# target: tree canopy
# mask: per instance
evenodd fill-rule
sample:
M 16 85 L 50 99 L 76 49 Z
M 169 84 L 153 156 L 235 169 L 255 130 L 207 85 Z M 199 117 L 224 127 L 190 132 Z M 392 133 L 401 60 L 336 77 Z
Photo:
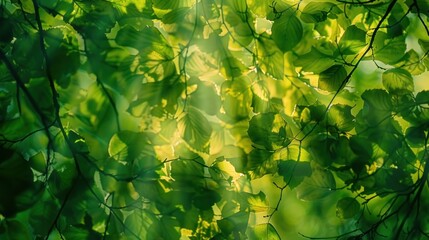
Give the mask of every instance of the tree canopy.
M 116 0 L 2 0 L 0 8 L 0 239 L 282 239 L 287 238 L 328 239 L 426 239 L 429 235 L 428 147 L 429 131 L 429 86 L 427 82 L 429 63 L 429 2 L 425 0 L 268 0 Z M 298 220 L 310 215 L 306 227 L 293 229 L 288 217 Z

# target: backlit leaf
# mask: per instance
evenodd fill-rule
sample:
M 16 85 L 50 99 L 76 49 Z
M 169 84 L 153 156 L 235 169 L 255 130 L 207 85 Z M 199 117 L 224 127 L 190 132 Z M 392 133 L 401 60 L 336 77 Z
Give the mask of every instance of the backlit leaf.
M 266 223 L 268 224 L 260 224 L 256 225 L 253 229 L 252 236 L 253 238 L 251 239 L 260 239 L 275 240 L 279 240 L 281 239 L 279 234 L 271 223 Z
M 210 137 L 212 133 L 212 128 L 209 122 L 200 111 L 192 107 L 189 107 L 187 112 L 180 118 L 178 123 L 178 127 L 181 133 L 181 135 L 185 142 L 198 151 L 204 152 L 208 151 Z
M 343 89 L 346 79 L 347 75 L 347 71 L 345 69 L 342 65 L 335 65 L 331 67 L 320 73 L 319 77 L 318 86 L 320 89 L 328 91 L 339 91 L 342 87 Z
M 314 168 L 310 177 L 306 177 L 302 183 L 296 189 L 297 193 L 297 197 L 301 200 L 306 201 L 312 201 L 320 199 L 325 197 L 332 193 L 336 187 L 336 183 L 333 174 L 329 170 L 318 168 L 315 169 Z
M 288 16 L 284 16 L 274 21 L 271 29 L 272 33 L 272 38 L 281 51 L 286 52 L 292 50 L 301 40 L 303 34 L 303 30 L 302 25 L 298 18 L 292 14 Z
M 299 185 L 303 181 L 305 177 L 310 177 L 312 173 L 311 167 L 309 162 L 299 162 L 292 160 L 288 160 L 284 161 L 280 161 L 278 165 L 278 174 L 282 176 L 284 180 L 288 185 L 291 189 L 293 189 Z
M 390 93 L 399 94 L 404 94 L 413 92 L 414 88 L 414 83 L 412 75 L 407 71 L 403 69 L 402 69 L 394 68 L 396 69 L 392 69 L 385 71 L 382 75 L 382 81 L 384 86 Z
M 328 17 L 329 16 L 331 16 L 331 18 L 335 17 L 335 14 L 341 13 L 341 11 L 334 3 L 328 2 L 309 2 L 304 8 L 302 11 L 301 18 L 304 22 L 309 23 L 314 23 L 321 22 L 325 21 Z
M 354 25 L 352 25 L 347 28 L 345 32 L 342 36 L 339 43 L 339 48 L 341 52 L 341 54 L 349 55 L 358 53 L 361 49 L 365 47 L 366 39 L 366 32 L 359 28 Z
M 342 219 L 347 219 L 355 217 L 359 212 L 360 210 L 360 205 L 358 201 L 354 198 L 348 197 L 346 197 L 341 199 L 337 202 L 336 209 L 336 216 Z

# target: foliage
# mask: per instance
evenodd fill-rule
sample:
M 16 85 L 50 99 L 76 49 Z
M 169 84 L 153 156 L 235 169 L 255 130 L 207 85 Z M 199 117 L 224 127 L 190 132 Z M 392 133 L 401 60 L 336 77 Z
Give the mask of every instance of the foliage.
M 334 231 L 311 236 L 312 232 L 301 232 L 302 236 L 343 239 L 354 238 L 423 239 L 429 235 L 428 214 L 428 183 L 429 92 L 416 82 L 429 68 L 428 2 L 423 0 L 391 1 L 368 0 L 280 1 L 233 0 L 161 1 L 6 0 L 0 2 L 0 117 L 0 239 L 280 239 L 282 227 L 272 216 L 286 214 L 279 211 L 286 193 L 295 193 L 298 199 L 316 204 L 328 201 L 337 211 L 328 213 L 341 219 Z M 272 198 L 269 191 L 253 191 L 254 182 L 270 175 L 280 198 Z

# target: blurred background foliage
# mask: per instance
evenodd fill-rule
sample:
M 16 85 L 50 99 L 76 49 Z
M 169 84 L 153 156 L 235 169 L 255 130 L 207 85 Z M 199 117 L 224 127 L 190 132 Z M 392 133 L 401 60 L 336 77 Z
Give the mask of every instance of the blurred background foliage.
M 427 82 L 429 63 L 428 0 L 385 1 L 325 0 L 319 1 L 191 0 L 117 0 L 1 0 L 0 9 L 0 239 L 357 239 L 426 239 L 429 235 L 428 173 L 429 86 Z

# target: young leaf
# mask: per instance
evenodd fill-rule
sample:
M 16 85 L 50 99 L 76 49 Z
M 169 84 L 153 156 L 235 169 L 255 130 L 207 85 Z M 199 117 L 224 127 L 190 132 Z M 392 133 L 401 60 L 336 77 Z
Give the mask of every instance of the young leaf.
M 266 199 L 266 195 L 261 191 L 257 194 L 253 194 L 247 198 L 248 203 L 250 207 L 251 211 L 258 212 L 263 212 L 268 210 L 269 208 L 268 200 Z
M 344 34 L 343 34 L 339 43 L 339 48 L 341 52 L 341 54 L 348 55 L 352 55 L 357 53 L 365 46 L 366 40 L 366 32 L 359 28 L 354 25 L 350 25 L 346 30 Z
M 252 101 L 252 93 L 250 90 L 250 86 L 249 79 L 242 77 L 243 78 L 238 78 L 233 81 L 224 81 L 221 88 L 221 94 L 223 97 L 223 107 L 227 116 L 231 119 L 231 122 L 234 122 L 242 120 L 248 117 Z
M 251 236 L 254 237 L 250 239 L 258 239 L 275 240 L 279 240 L 281 239 L 280 236 L 274 227 L 271 223 L 268 223 L 264 224 L 259 224 L 254 227 Z
M 348 197 L 346 197 L 341 199 L 337 202 L 336 209 L 336 216 L 342 219 L 347 219 L 355 217 L 359 212 L 360 210 L 360 205 L 358 201 L 354 198 Z
M 422 61 L 421 61 L 420 57 L 417 52 L 413 49 L 410 49 L 399 62 L 394 65 L 394 66 L 407 71 L 413 75 L 419 75 L 425 72 L 426 68 L 426 67 Z
M 205 112 L 210 115 L 215 115 L 219 110 L 221 106 L 221 101 L 215 90 L 215 86 L 214 85 L 207 82 L 202 81 L 198 83 L 198 87 L 196 91 L 189 96 L 189 103 L 193 106 L 204 111 Z
M 334 126 L 340 131 L 349 131 L 353 129 L 355 124 L 354 117 L 351 113 L 352 107 L 347 105 L 337 104 L 336 104 L 330 107 L 327 117 L 328 117 L 328 123 Z
M 284 55 L 282 51 L 277 47 L 275 40 L 271 39 L 266 36 L 262 36 L 256 40 L 257 48 L 257 54 L 260 59 L 260 66 L 264 73 L 266 73 L 270 75 L 274 78 L 281 81 L 284 77 Z
M 287 15 L 289 16 L 284 16 L 274 21 L 271 29 L 272 33 L 272 38 L 281 51 L 286 52 L 291 50 L 301 41 L 303 34 L 303 28 L 301 23 L 299 19 L 294 15 Z
M 200 111 L 193 107 L 189 107 L 187 112 L 179 119 L 178 126 L 180 132 L 182 137 L 188 145 L 189 144 L 193 148 L 198 151 L 204 152 L 208 152 L 209 146 L 210 137 L 212 132 L 212 128 L 209 122 Z
M 385 88 L 391 93 L 400 95 L 410 93 L 414 91 L 414 83 L 412 75 L 407 71 L 403 69 L 396 68 L 385 71 L 382 75 L 382 82 Z
M 332 15 L 331 19 L 332 18 L 336 17 L 336 14 L 341 13 L 341 11 L 334 3 L 328 2 L 310 2 L 303 8 L 301 16 L 301 20 L 307 23 L 315 23 L 322 22 L 326 20 L 330 14 Z

